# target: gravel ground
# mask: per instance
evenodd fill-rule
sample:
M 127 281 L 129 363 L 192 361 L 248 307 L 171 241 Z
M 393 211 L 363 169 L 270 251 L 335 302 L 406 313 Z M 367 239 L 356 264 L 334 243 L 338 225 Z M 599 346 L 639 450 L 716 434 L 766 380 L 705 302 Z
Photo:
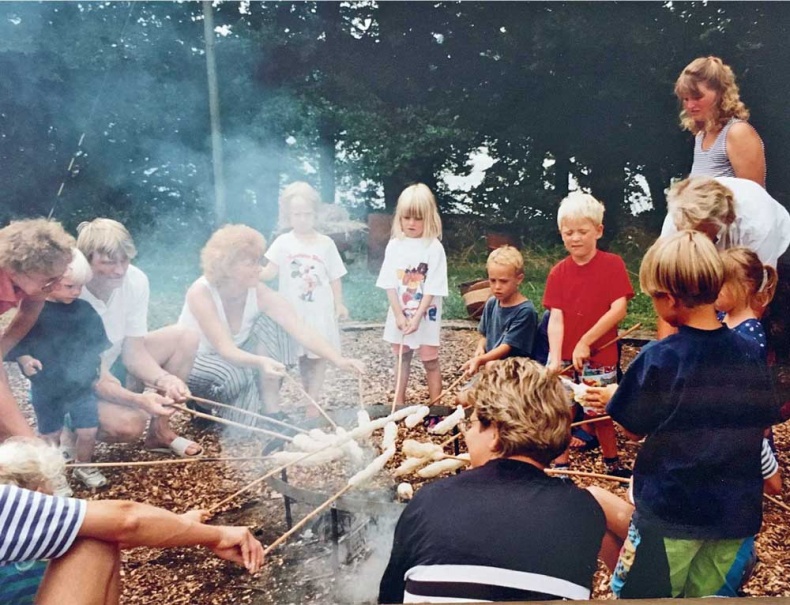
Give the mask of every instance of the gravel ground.
M 172 549 L 165 551 L 140 548 L 124 552 L 124 589 L 122 603 L 141 605 L 157 603 L 211 604 L 362 603 L 374 598 L 378 580 L 387 555 L 394 517 L 367 524 L 360 518 L 341 515 L 341 522 L 364 530 L 343 546 L 351 552 L 362 548 L 369 556 L 346 565 L 337 573 L 332 567 L 326 534 L 329 526 L 324 521 L 310 526 L 308 531 L 277 550 L 268 558 L 265 569 L 255 577 L 246 576 L 240 568 L 219 560 L 202 549 Z M 251 461 L 182 464 L 153 467 L 107 469 L 110 486 L 92 493 L 74 484 L 76 496 L 91 499 L 123 498 L 146 502 L 180 512 L 195 508 L 208 508 L 265 472 L 265 462 Z M 353 326 L 342 334 L 345 354 L 364 360 L 369 370 L 363 382 L 329 368 L 323 404 L 329 409 L 357 408 L 361 401 L 366 405 L 391 403 L 394 380 L 393 357 L 378 327 Z M 763 530 L 758 539 L 760 563 L 745 591 L 752 596 L 790 596 L 789 513 L 766 501 Z M 265 486 L 258 486 L 225 506 L 215 518 L 214 523 L 249 525 L 264 544 L 269 544 L 286 530 L 282 497 Z M 215 426 L 200 428 L 183 416 L 176 421 L 177 431 L 200 442 L 209 456 L 259 456 L 265 440 L 256 435 L 226 433 Z M 476 337 L 472 324 L 457 322 L 444 327 L 441 359 L 445 387 L 458 376 L 458 368 L 470 356 Z M 166 459 L 144 451 L 141 443 L 122 445 L 99 444 L 96 460 L 100 462 Z M 408 392 L 409 403 L 428 402 L 421 364 L 415 363 Z M 573 454 L 573 469 L 604 472 L 599 453 Z M 27 384 L 14 365 L 8 364 L 12 387 L 32 420 L 32 411 L 26 401 Z M 290 414 L 299 419 L 305 412 L 295 387 L 287 383 L 282 391 Z M 784 424 L 775 430 L 781 466 L 787 468 L 788 432 Z M 595 578 L 594 593 L 597 598 L 612 598 L 608 590 L 608 575 L 602 568 Z M 630 463 L 639 447 L 621 440 L 623 458 Z M 605 481 L 596 483 L 624 496 L 624 489 Z M 293 512 L 296 519 L 310 510 L 309 506 L 297 506 Z M 317 471 L 326 482 L 332 470 Z M 625 361 L 633 357 L 634 350 L 625 350 Z M 588 485 L 590 480 L 578 480 L 579 485 Z

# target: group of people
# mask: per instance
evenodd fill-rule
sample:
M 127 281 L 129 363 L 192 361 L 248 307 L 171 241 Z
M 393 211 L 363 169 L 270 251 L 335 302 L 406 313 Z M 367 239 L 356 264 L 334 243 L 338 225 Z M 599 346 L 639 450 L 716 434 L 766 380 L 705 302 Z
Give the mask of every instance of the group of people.
M 617 598 L 736 596 L 756 560 L 754 538 L 762 522 L 762 494 L 782 491 L 770 426 L 785 420 L 767 366 L 772 357 L 786 357 L 788 346 L 786 329 L 790 214 L 765 191 L 765 158 L 760 138 L 748 122 L 731 69 L 715 57 L 698 58 L 683 70 L 676 84 L 683 126 L 695 134 L 694 164 L 689 178 L 670 186 L 668 211 L 660 239 L 645 253 L 639 275 L 641 290 L 650 296 L 659 319 L 659 339 L 643 348 L 617 384 L 619 354 L 612 340 L 634 294 L 622 259 L 596 248 L 603 231 L 603 205 L 591 196 L 574 192 L 559 204 L 558 227 L 569 256 L 550 270 L 542 302 L 547 311 L 540 323 L 534 305 L 518 291 L 524 276 L 523 259 L 515 248 L 499 248 L 489 255 L 487 267 L 492 295 L 483 309 L 478 346 L 463 370 L 476 377 L 458 397 L 473 410 L 463 429 L 473 469 L 423 487 L 406 508 L 397 525 L 390 561 L 381 581 L 379 599 L 381 603 L 574 599 L 589 599 L 598 557 L 613 571 L 611 588 Z M 627 501 L 597 487 L 584 490 L 542 472 L 552 464 L 561 477 L 568 463 L 572 418 L 587 419 L 605 414 L 612 419 L 588 425 L 598 439 L 608 474 L 623 477 L 632 474 L 619 463 L 613 420 L 632 441 L 644 440 L 635 462 Z M 404 231 L 414 212 L 399 216 Z M 417 215 L 429 224 L 431 213 Z
M 463 429 L 474 469 L 421 488 L 398 522 L 390 564 L 381 583 L 380 601 L 588 599 L 598 554 L 614 570 L 612 587 L 617 597 L 733 595 L 747 575 L 760 522 L 763 480 L 777 490 L 777 468 L 767 428 L 782 419 L 766 366 L 771 353 L 788 354 L 787 339 L 779 320 L 786 318 L 790 214 L 765 191 L 765 159 L 760 138 L 748 122 L 731 69 L 714 56 L 695 60 L 682 73 L 676 85 L 683 125 L 697 136 L 691 177 L 671 186 L 662 236 L 643 258 L 639 283 L 660 316 L 659 342 L 644 348 L 618 384 L 619 355 L 612 341 L 634 293 L 622 258 L 596 248 L 603 231 L 604 205 L 590 195 L 574 192 L 559 204 L 558 229 L 569 255 L 550 270 L 542 302 L 544 319 L 518 289 L 524 277 L 524 257 L 512 246 L 492 251 L 486 267 L 493 296 L 485 305 L 475 352 L 464 368 L 471 381 L 459 397 L 474 410 Z M 298 365 L 308 396 L 319 398 L 328 361 L 346 371 L 363 372 L 362 363 L 341 355 L 337 322 L 348 315 L 342 296 L 343 263 L 332 240 L 315 229 L 319 195 L 307 183 L 292 183 L 280 194 L 280 234 L 267 251 L 264 236 L 245 225 L 228 225 L 214 232 L 201 252 L 202 276 L 190 286 L 177 324 L 148 332 L 148 277 L 132 264 L 137 252 L 130 233 L 118 221 L 102 218 L 80 225 L 76 240 L 54 222 L 37 219 L 14 222 L 0 230 L 0 312 L 18 308 L 0 343 L 5 359 L 15 360 L 29 379 L 38 432 L 50 446 L 28 442 L 34 433 L 17 406 L 4 372 L 0 378 L 0 433 L 17 438 L 0 447 L 0 564 L 60 556 L 42 585 L 41 602 L 70 602 L 58 596 L 70 574 L 99 573 L 105 602 L 117 602 L 119 544 L 204 544 L 253 571 L 260 565 L 260 546 L 244 529 L 205 527 L 200 512 L 180 517 L 142 505 L 61 500 L 71 492 L 63 480 L 62 453 L 79 463 L 90 463 L 96 441 L 131 442 L 143 436 L 146 449 L 194 457 L 203 453 L 199 444 L 176 434 L 170 424 L 174 404 L 194 395 L 274 417 L 283 415 L 278 392 L 287 367 Z M 425 184 L 414 184 L 400 194 L 377 286 L 385 291 L 389 305 L 383 337 L 395 357 L 395 403 L 404 404 L 414 353 L 422 361 L 431 400 L 443 391 L 440 366 L 442 302 L 448 293 L 447 260 L 441 242 L 442 226 L 434 195 Z M 619 460 L 614 421 L 633 439 L 646 438 L 634 467 L 631 502 L 545 475 L 544 468 L 569 469 L 568 447 L 600 446 L 607 472 L 623 478 L 632 474 Z M 97 468 L 81 467 L 73 476 L 93 489 L 108 483 Z M 605 414 L 612 416 L 572 436 L 570 423 Z M 45 549 L 24 519 L 32 515 L 51 537 Z M 82 563 L 92 552 L 102 555 L 101 571 Z M 578 383 L 586 388 L 572 408 L 567 404 Z M 131 529 L 109 538 L 109 527 L 127 523 Z M 278 277 L 279 293 L 262 282 Z M 769 320 L 766 337 L 760 319 Z

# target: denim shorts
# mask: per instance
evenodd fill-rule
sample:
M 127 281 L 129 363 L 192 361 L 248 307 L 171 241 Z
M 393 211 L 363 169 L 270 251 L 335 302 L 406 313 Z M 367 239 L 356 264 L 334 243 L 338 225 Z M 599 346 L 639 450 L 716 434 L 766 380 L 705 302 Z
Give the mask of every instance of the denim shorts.
M 98 414 L 98 398 L 92 391 L 79 393 L 72 396 L 55 398 L 41 396 L 34 389 L 31 394 L 31 402 L 36 415 L 39 433 L 46 434 L 56 432 L 62 429 L 64 425 L 64 417 L 68 413 L 71 419 L 71 426 L 76 429 L 97 428 L 99 423 Z

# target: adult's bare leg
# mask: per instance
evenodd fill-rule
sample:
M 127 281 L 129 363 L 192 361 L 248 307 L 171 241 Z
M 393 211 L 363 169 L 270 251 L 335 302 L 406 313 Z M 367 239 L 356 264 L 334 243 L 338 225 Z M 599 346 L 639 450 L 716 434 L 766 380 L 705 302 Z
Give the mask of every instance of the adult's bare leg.
M 37 605 L 115 605 L 119 603 L 121 590 L 120 577 L 120 554 L 117 546 L 103 541 L 79 537 L 65 555 L 49 563 L 35 601 Z
M 594 496 L 605 513 L 607 530 L 599 552 L 599 557 L 611 572 L 616 565 L 620 550 L 627 536 L 630 523 L 635 507 L 622 498 L 598 486 L 591 486 L 586 489 Z
M 143 435 L 148 421 L 148 415 L 140 410 L 104 401 L 100 401 L 98 405 L 99 427 L 97 439 L 104 442 L 113 443 L 126 443 L 135 441 Z
M 199 341 L 199 335 L 195 332 L 176 325 L 171 325 L 149 333 L 144 338 L 144 342 L 147 349 L 156 362 L 167 372 L 176 376 L 186 383 L 197 353 Z M 146 441 L 146 447 L 167 447 L 178 435 L 171 429 L 169 417 L 157 416 L 151 418 L 148 434 Z M 190 444 L 186 450 L 186 455 L 198 455 L 202 449 L 196 444 Z M 141 390 L 142 385 L 127 382 L 130 386 L 134 386 L 136 390 Z

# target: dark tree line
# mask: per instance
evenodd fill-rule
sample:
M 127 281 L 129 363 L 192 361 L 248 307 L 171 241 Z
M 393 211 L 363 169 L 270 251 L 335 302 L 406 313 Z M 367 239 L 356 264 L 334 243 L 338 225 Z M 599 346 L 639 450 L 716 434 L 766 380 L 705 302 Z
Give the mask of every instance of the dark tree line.
M 549 231 L 556 204 L 567 192 L 569 175 L 606 202 L 609 233 L 633 223 L 655 231 L 665 209 L 664 191 L 673 177 L 685 176 L 691 164 L 691 136 L 679 130 L 672 86 L 681 68 L 697 55 L 717 54 L 734 67 L 753 122 L 766 143 L 769 192 L 785 203 L 790 200 L 790 175 L 782 169 L 790 152 L 790 127 L 783 118 L 790 86 L 785 25 L 790 14 L 787 3 L 710 3 L 366 2 L 320 2 L 222 3 L 215 7 L 216 47 L 227 186 L 228 220 L 241 220 L 268 231 L 275 222 L 277 191 L 287 179 L 308 178 L 330 202 L 338 189 L 351 192 L 359 214 L 382 205 L 391 210 L 403 186 L 419 179 L 437 190 L 443 210 L 462 210 L 493 224 L 512 224 L 538 240 Z M 97 215 L 113 216 L 137 226 L 168 223 L 171 229 L 213 225 L 210 137 L 201 3 L 94 2 L 7 3 L 0 4 L 0 91 L 0 148 L 4 186 L 1 218 L 54 213 L 69 225 Z M 468 197 L 447 189 L 440 176 L 445 172 L 465 173 L 470 152 L 483 146 L 496 161 Z M 629 211 L 628 196 L 646 182 L 655 209 L 634 217 Z

